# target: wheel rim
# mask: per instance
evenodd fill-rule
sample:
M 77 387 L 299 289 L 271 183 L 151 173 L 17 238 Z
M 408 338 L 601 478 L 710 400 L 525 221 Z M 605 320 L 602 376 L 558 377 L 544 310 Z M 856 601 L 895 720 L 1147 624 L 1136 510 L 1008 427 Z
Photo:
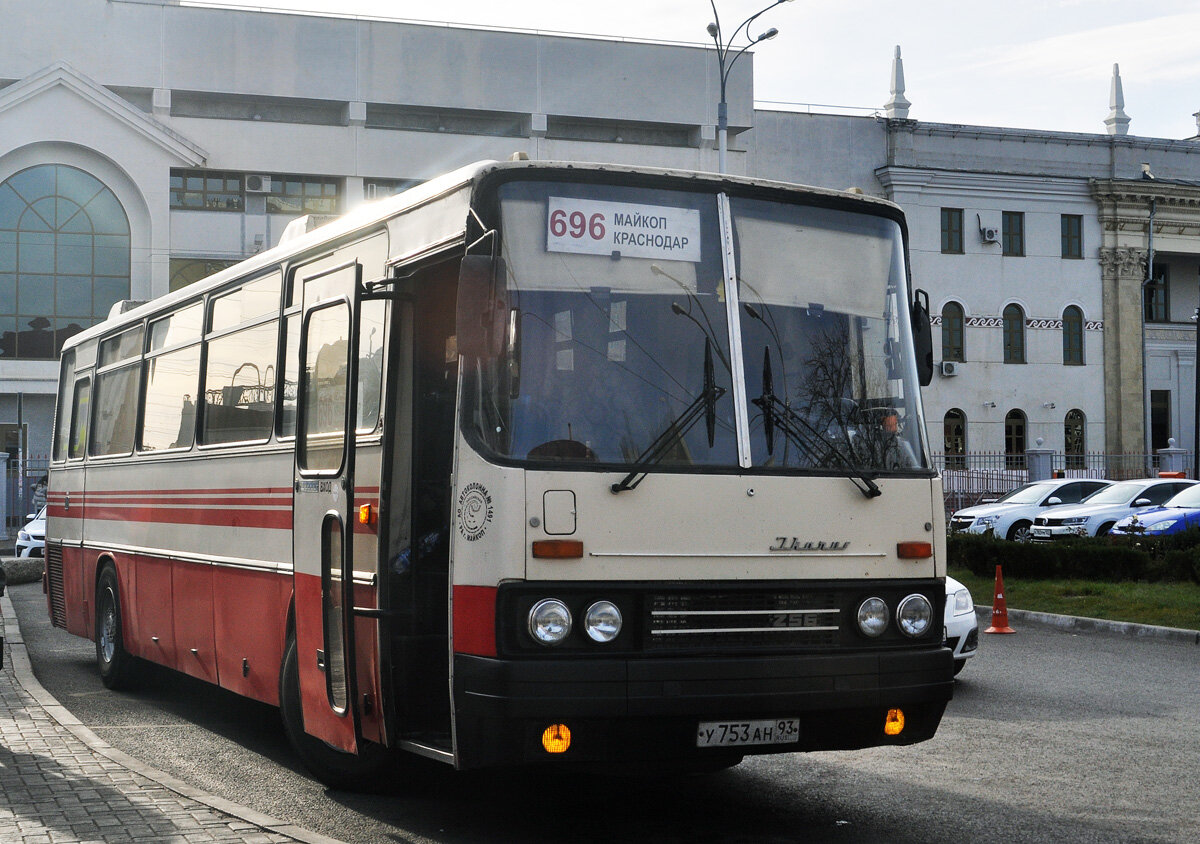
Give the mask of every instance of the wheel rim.
M 104 602 L 101 614 L 101 622 L 99 636 L 100 653 L 103 660 L 107 663 L 112 661 L 116 650 L 116 619 L 115 604 L 111 590 L 106 590 L 104 594 Z

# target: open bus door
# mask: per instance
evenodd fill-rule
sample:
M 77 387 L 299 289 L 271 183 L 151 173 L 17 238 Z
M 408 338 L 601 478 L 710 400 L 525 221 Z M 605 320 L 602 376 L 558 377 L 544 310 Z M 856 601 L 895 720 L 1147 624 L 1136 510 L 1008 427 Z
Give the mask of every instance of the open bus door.
M 305 279 L 305 299 L 301 332 L 293 538 L 296 655 L 304 731 L 333 747 L 356 755 L 361 736 L 359 723 L 353 615 L 353 564 L 354 438 L 357 379 L 356 374 L 361 265 L 353 262 Z

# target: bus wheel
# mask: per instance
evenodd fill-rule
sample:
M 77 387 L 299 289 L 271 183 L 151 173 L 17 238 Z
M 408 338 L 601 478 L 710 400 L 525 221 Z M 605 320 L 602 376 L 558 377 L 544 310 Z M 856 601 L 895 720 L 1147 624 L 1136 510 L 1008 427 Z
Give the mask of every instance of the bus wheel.
M 300 692 L 296 638 L 289 635 L 280 675 L 280 710 L 285 733 L 303 764 L 319 781 L 331 788 L 356 791 L 378 791 L 394 781 L 388 774 L 393 761 L 392 753 L 373 743 L 360 744 L 358 755 L 350 754 L 329 745 L 305 732 Z
M 103 683 L 107 688 L 117 690 L 131 686 L 135 678 L 135 658 L 125 651 L 123 643 L 121 608 L 117 576 L 114 567 L 104 566 L 97 583 L 96 600 L 95 644 L 98 670 Z

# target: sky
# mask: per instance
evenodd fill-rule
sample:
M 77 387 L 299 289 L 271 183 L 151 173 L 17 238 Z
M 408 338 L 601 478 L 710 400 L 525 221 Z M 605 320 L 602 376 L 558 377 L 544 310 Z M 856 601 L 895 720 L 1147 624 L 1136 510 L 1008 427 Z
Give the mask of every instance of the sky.
M 1200 4 L 1192 0 L 790 0 L 766 11 L 755 23 L 753 35 L 775 26 L 780 35 L 755 47 L 755 96 L 759 108 L 830 110 L 832 106 L 863 110 L 879 109 L 888 100 L 891 62 L 896 45 L 901 47 L 911 118 L 922 121 L 1096 133 L 1106 132 L 1113 64 L 1119 64 L 1131 134 L 1180 139 L 1198 135 L 1195 112 L 1200 111 Z M 701 44 L 713 44 L 705 29 L 714 16 L 710 0 L 605 0 L 589 4 L 567 0 L 422 0 L 252 0 L 246 3 L 214 3 L 278 9 Z M 716 0 L 725 34 L 772 0 Z

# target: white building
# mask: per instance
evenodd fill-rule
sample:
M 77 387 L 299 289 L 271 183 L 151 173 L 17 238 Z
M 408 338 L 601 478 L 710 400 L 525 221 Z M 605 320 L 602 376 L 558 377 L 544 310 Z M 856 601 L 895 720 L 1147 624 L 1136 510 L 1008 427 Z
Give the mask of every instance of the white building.
M 286 223 L 304 213 L 329 214 L 470 161 L 525 152 L 529 157 L 716 169 L 717 61 L 712 48 L 234 9 L 184 7 L 170 0 L 0 0 L 0 359 L 0 441 L 10 454 L 48 452 L 59 344 L 71 333 L 104 317 L 117 299 L 154 297 L 276 243 Z M 1143 451 L 1141 291 L 1153 199 L 1156 283 L 1148 289 L 1152 322 L 1146 333 L 1151 428 L 1158 446 L 1170 435 L 1191 446 L 1195 331 L 1191 324 L 1200 260 L 1200 143 L 1130 136 L 1116 87 L 1107 131 L 1091 135 L 923 123 L 910 118 L 898 58 L 889 103 L 874 117 L 754 111 L 751 54 L 738 63 L 729 84 L 730 170 L 839 188 L 852 186 L 899 201 L 909 214 L 914 278 L 932 296 L 938 362 L 951 364 L 926 393 L 932 443 L 941 450 L 938 420 L 950 420 L 951 448 L 1000 451 L 1033 445 L 1038 437 L 1054 449 Z M 1157 180 L 1142 179 L 1143 162 Z

